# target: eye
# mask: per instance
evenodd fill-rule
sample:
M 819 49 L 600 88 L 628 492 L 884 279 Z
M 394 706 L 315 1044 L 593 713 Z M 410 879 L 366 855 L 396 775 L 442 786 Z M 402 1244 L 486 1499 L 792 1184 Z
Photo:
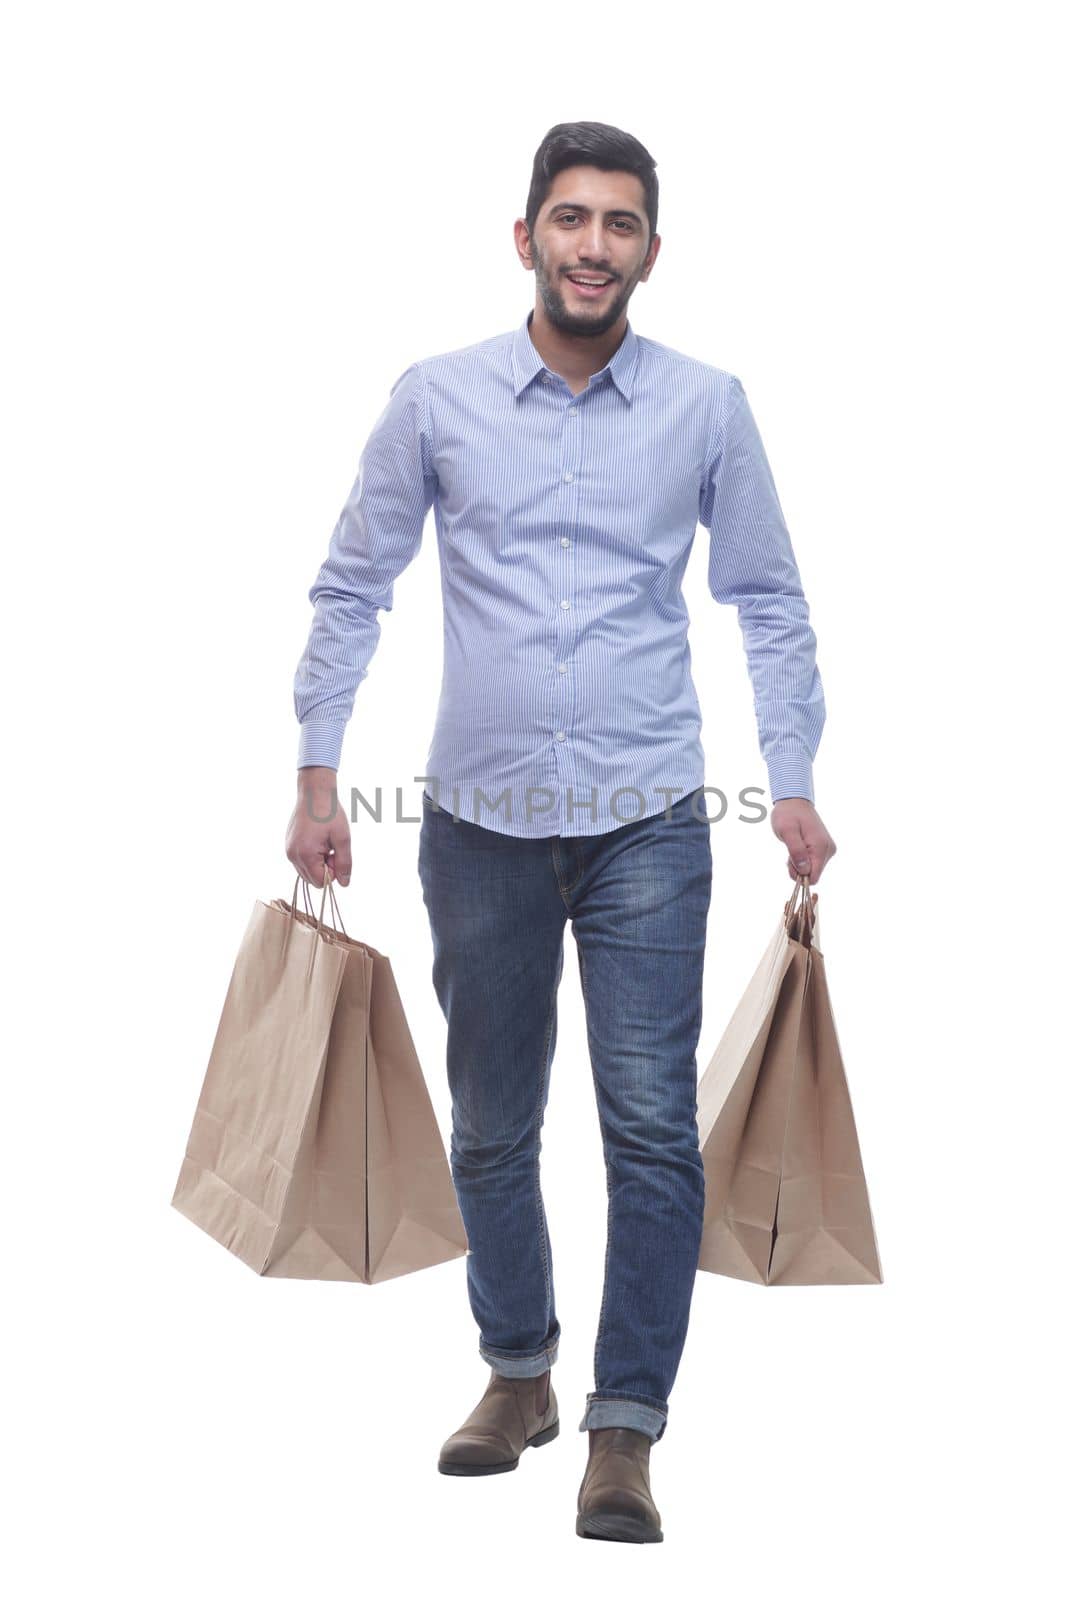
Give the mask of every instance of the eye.
M 635 232 L 633 223 L 627 219 L 619 218 L 614 221 L 627 232 Z M 568 213 L 566 214 L 561 214 L 558 219 L 561 223 L 576 218 L 577 213 Z

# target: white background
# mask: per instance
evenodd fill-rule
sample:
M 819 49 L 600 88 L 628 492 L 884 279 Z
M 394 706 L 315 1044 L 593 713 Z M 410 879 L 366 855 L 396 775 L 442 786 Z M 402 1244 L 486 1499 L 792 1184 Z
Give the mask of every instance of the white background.
M 226 1597 L 383 1592 L 534 1594 L 571 1579 L 644 1594 L 650 1576 L 727 1595 L 1051 1592 L 1060 1449 L 1061 965 L 1062 282 L 1057 56 L 1043 6 L 386 7 L 216 4 L 39 6 L 5 29 L 4 471 L 8 1047 L 5 1079 L 6 1425 L 11 1593 Z M 571 934 L 542 1165 L 561 1324 L 559 1441 L 497 1478 L 441 1477 L 436 1452 L 486 1384 L 460 1261 L 373 1287 L 260 1279 L 168 1205 L 236 951 L 253 904 L 292 889 L 282 841 L 295 793 L 294 671 L 311 618 L 307 594 L 388 387 L 412 360 L 514 328 L 534 302 L 512 240 L 539 140 L 554 122 L 587 117 L 632 131 L 659 162 L 661 258 L 629 304 L 635 330 L 741 375 L 764 437 L 812 610 L 829 716 L 815 768 L 816 803 L 839 848 L 820 885 L 823 943 L 882 1254 L 883 1286 L 778 1292 L 700 1273 L 667 1431 L 650 1458 L 666 1541 L 652 1552 L 574 1537 L 605 1241 L 606 1191 Z M 441 673 L 439 571 L 432 515 L 355 705 L 340 780 L 395 793 L 415 819 Z M 448 1126 L 444 1023 L 431 986 L 429 931 L 416 870 L 418 825 L 355 825 L 355 874 L 341 902 L 347 928 L 391 955 L 442 1129 Z M 714 829 L 702 1068 L 766 944 L 791 882 L 770 825 L 742 825 L 735 806 Z M 710 785 L 765 785 L 737 619 L 706 591 L 706 530 L 698 529 L 685 586 Z

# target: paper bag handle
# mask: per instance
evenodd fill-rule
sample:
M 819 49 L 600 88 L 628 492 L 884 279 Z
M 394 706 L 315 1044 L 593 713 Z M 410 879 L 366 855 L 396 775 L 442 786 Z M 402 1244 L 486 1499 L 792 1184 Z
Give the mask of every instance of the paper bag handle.
M 809 941 L 800 935 L 806 931 L 808 938 L 813 927 L 815 912 L 815 907 L 811 897 L 809 874 L 802 874 L 796 880 L 791 896 L 784 909 L 783 920 L 786 931 L 790 929 L 799 896 L 800 900 L 800 917 L 802 926 L 797 935 L 804 944 Z
M 333 877 L 328 862 L 325 862 L 323 891 L 318 916 L 315 915 L 311 902 L 307 882 L 298 873 L 294 885 L 293 895 L 290 904 L 290 909 L 295 921 L 296 896 L 298 888 L 302 885 L 306 908 L 316 925 L 316 932 L 336 931 L 338 921 L 341 933 L 348 937 L 333 886 Z M 332 930 L 327 930 L 323 922 L 326 896 L 328 892 L 331 907 L 335 920 Z
M 296 898 L 299 885 L 303 882 L 304 896 L 308 912 L 313 922 L 316 936 L 311 941 L 306 978 L 310 979 L 320 939 L 332 940 L 337 933 L 336 922 L 332 928 L 327 928 L 324 923 L 325 900 L 328 892 L 335 919 L 340 922 L 340 932 L 348 939 L 347 933 L 333 889 L 331 870 L 327 861 L 325 865 L 323 892 L 319 912 L 316 916 L 312 907 L 306 882 L 297 874 L 291 902 L 285 903 L 290 914 L 282 947 L 283 962 L 288 948 L 289 935 L 296 922 Z

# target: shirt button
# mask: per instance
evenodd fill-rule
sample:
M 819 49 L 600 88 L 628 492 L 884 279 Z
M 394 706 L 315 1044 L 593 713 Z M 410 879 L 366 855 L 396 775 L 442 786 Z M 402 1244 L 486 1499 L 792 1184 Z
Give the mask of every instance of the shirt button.
M 569 482 L 573 481 L 574 473 L 569 472 L 564 475 L 564 481 Z
M 561 609 L 569 609 L 570 605 L 570 601 L 563 599 L 560 603 Z
M 566 663 L 559 663 L 558 666 L 558 671 L 561 673 L 565 673 L 567 669 Z
M 562 731 L 558 731 L 556 734 L 556 739 L 560 741 L 566 739 L 566 734 Z
M 541 382 L 549 382 L 549 376 L 547 372 L 541 372 L 539 376 Z
M 559 542 L 565 547 L 569 546 L 571 542 L 567 536 L 561 537 Z

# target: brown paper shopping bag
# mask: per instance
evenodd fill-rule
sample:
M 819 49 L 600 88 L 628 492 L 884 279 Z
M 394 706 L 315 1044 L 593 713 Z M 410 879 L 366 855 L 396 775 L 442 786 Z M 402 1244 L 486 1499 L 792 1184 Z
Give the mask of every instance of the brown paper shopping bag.
M 388 957 L 322 921 L 327 888 L 335 918 L 340 919 L 328 867 L 319 917 L 283 899 L 256 903 L 238 954 L 171 1204 L 262 1276 L 375 1283 L 466 1255 L 468 1246 L 445 1150 Z
M 831 1007 L 813 899 L 807 878 L 799 879 L 761 962 L 697 1087 L 697 1118 L 706 1179 L 706 1204 L 699 1268 L 767 1285 L 882 1283 L 883 1279 L 851 1102 Z

